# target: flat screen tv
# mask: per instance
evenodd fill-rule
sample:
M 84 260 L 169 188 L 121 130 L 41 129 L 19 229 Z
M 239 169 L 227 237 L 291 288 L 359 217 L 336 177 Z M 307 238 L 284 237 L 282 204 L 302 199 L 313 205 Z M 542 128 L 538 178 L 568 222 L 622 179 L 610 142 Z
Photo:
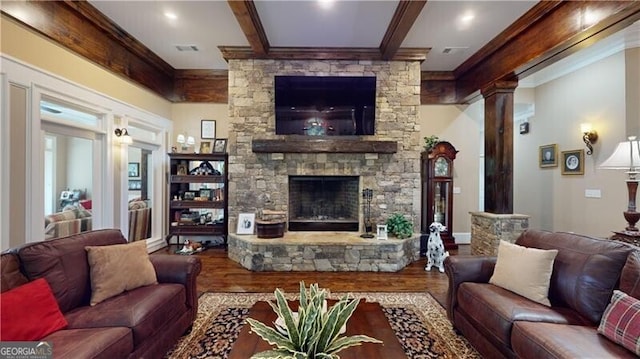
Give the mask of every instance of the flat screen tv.
M 375 127 L 376 77 L 299 76 L 275 76 L 275 100 L 276 134 L 289 135 L 336 136 L 375 135 Z

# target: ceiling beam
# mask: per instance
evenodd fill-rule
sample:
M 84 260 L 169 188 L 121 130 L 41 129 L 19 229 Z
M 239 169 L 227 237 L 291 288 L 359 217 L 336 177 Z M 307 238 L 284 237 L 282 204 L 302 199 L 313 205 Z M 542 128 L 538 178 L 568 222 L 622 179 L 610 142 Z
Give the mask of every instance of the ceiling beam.
M 392 18 L 379 48 L 383 60 L 389 60 L 393 58 L 425 5 L 427 1 L 425 0 L 414 0 L 416 1 L 401 0 L 398 5 Z
M 319 47 L 272 47 L 269 52 L 261 56 L 257 56 L 250 47 L 236 46 L 218 46 L 225 60 L 236 59 L 254 59 L 258 58 L 263 59 L 300 60 L 373 60 L 371 61 L 383 60 L 379 49 L 375 48 L 343 48 L 331 47 L 327 48 Z M 404 61 L 424 61 L 430 49 L 428 48 L 401 48 L 395 54 L 391 60 Z
M 499 80 L 515 80 L 525 77 L 598 41 L 640 20 L 640 1 L 564 1 L 557 3 L 541 2 L 486 46 L 455 70 L 457 102 L 470 102 L 479 96 L 479 90 Z M 596 24 L 587 24 L 587 14 L 597 14 L 600 18 Z
M 228 103 L 228 70 L 197 70 L 193 69 L 185 70 L 176 69 L 174 79 L 174 102 L 218 103 Z
M 236 0 L 228 0 L 228 3 L 248 41 L 253 52 L 258 56 L 263 56 L 270 51 L 270 46 L 253 0 L 244 0 L 240 1 Z

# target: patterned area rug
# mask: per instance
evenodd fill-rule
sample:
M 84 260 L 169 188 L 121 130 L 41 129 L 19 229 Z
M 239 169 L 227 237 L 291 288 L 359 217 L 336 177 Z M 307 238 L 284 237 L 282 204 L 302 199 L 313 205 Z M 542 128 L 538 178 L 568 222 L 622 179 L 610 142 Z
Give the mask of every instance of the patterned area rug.
M 362 292 L 350 294 L 355 297 L 364 298 L 369 302 L 378 302 L 382 305 L 384 312 L 404 349 L 408 358 L 422 359 L 431 358 L 481 358 L 462 336 L 455 334 L 444 310 L 429 293 L 374 293 Z M 199 307 L 198 316 L 190 334 L 181 338 L 176 345 L 165 357 L 172 359 L 195 358 L 227 358 L 249 312 L 249 308 L 257 301 L 274 299 L 273 293 L 205 293 L 199 299 Z M 332 293 L 331 298 L 341 298 L 345 293 Z M 286 294 L 290 299 L 294 299 L 294 294 Z

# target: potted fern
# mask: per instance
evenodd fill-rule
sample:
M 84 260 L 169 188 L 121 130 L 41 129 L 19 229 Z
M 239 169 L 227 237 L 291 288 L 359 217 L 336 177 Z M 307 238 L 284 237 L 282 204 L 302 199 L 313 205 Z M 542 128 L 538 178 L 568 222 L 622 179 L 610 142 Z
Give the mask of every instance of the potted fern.
M 340 336 L 347 322 L 357 307 L 359 300 L 346 295 L 327 310 L 327 293 L 324 289 L 320 290 L 317 284 L 312 284 L 307 291 L 303 280 L 300 284 L 300 296 L 298 312 L 294 313 L 291 309 L 283 293 L 279 288 L 274 291 L 276 302 L 268 301 L 278 318 L 274 324 L 275 328 L 268 326 L 261 322 L 251 318 L 246 319 L 253 331 L 270 344 L 275 345 L 274 349 L 257 353 L 251 357 L 256 359 L 263 358 L 320 359 L 338 359 L 339 357 L 336 353 L 348 347 L 359 345 L 364 342 L 381 343 L 381 341 L 365 335 L 345 336 Z
M 393 234 L 396 238 L 402 239 L 411 237 L 413 233 L 413 226 L 412 222 L 399 213 L 395 213 L 388 218 L 386 223 L 388 228 L 389 233 Z

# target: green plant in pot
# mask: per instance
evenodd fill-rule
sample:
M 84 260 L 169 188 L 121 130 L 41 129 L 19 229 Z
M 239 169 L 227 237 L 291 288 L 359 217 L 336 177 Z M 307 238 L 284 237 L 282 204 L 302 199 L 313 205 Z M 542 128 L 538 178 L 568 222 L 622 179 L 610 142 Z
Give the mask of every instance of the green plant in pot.
M 327 309 L 327 291 L 319 289 L 317 284 L 312 284 L 307 291 L 304 282 L 300 282 L 300 295 L 298 312 L 292 311 L 283 293 L 279 288 L 274 291 L 276 302 L 268 301 L 278 318 L 274 328 L 252 318 L 246 319 L 253 331 L 270 344 L 275 345 L 274 349 L 255 354 L 250 358 L 317 359 L 339 359 L 338 352 L 348 347 L 359 345 L 364 342 L 383 343 L 379 340 L 365 335 L 339 336 L 359 303 L 359 299 L 351 298 L 347 295 L 343 297 L 331 307 Z
M 387 224 L 388 232 L 400 239 L 409 238 L 413 233 L 413 223 L 406 218 L 400 213 L 395 213 L 388 218 L 386 224 Z
M 430 152 L 439 141 L 439 140 L 438 136 L 434 135 L 430 135 L 432 136 L 428 136 L 424 137 L 425 145 L 424 144 L 426 152 Z

